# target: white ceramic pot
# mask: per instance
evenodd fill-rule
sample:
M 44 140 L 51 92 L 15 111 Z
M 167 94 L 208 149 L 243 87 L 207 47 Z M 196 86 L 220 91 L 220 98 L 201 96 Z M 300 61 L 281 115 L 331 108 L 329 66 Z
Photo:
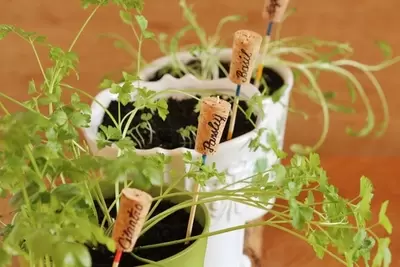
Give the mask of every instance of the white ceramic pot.
M 277 135 L 281 148 L 283 143 L 286 120 L 290 91 L 293 85 L 293 78 L 292 73 L 288 68 L 280 66 L 272 66 L 284 79 L 287 88 L 281 99 L 280 103 L 274 103 L 269 99 L 264 100 L 263 107 L 267 116 L 263 119 L 258 119 L 256 129 L 241 136 L 220 144 L 216 154 L 208 157 L 206 163 L 215 162 L 218 169 L 226 172 L 227 184 L 231 184 L 246 177 L 252 176 L 255 172 L 255 165 L 258 160 L 266 160 L 269 167 L 278 161 L 273 152 L 266 153 L 259 150 L 255 152 L 248 148 L 249 143 L 256 135 L 258 129 L 265 128 Z M 244 229 L 214 236 L 209 238 L 208 243 L 204 267 L 250 267 L 250 261 L 243 255 L 244 237 Z M 210 232 L 245 224 L 247 222 L 258 218 L 264 215 L 266 211 L 227 200 L 212 203 L 208 205 L 211 217 Z M 209 80 L 199 80 L 190 74 L 178 79 L 167 74 L 160 80 L 156 82 L 150 82 L 140 81 L 140 86 L 156 91 L 169 89 L 186 90 L 200 90 L 204 92 L 217 90 L 225 94 L 235 95 L 236 86 L 228 78 Z M 90 148 L 95 154 L 107 157 L 117 157 L 117 147 L 108 147 L 98 150 L 96 143 L 98 129 L 102 122 L 105 113 L 102 107 L 94 101 L 92 107 L 91 127 L 83 129 L 84 134 Z M 136 150 L 140 155 L 151 155 L 157 153 L 164 153 L 172 158 L 169 169 L 173 169 L 175 174 L 180 172 L 185 173 L 188 168 L 183 161 L 183 153 L 190 151 L 194 158 L 202 156 L 193 150 L 182 148 L 170 150 L 159 148 L 154 148 L 147 150 Z M 141 73 L 141 78 L 144 79 L 159 69 L 169 64 L 170 59 L 166 57 L 155 61 Z M 111 101 L 117 99 L 117 95 L 113 94 L 108 90 L 104 90 L 94 98 L 106 108 Z M 255 87 L 249 84 L 242 86 L 241 97 L 248 98 L 259 93 Z M 223 186 L 215 180 L 211 180 L 203 190 L 208 191 L 213 191 Z M 229 61 L 231 51 L 228 49 L 220 51 L 220 58 L 224 61 Z M 186 180 L 179 186 L 191 191 L 193 187 L 193 180 Z M 181 53 L 177 56 L 186 62 L 194 57 L 188 53 Z M 187 98 L 183 95 L 170 94 L 164 97 Z M 165 178 L 167 183 L 172 181 L 168 174 Z M 236 183 L 234 189 L 242 185 Z M 261 140 L 266 140 L 266 136 Z

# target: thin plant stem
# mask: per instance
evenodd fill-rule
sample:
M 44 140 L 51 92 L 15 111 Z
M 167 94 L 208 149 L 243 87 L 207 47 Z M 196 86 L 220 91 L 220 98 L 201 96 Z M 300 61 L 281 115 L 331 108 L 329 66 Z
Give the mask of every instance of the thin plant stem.
M 72 51 L 72 50 L 83 31 L 86 27 L 101 5 L 102 4 L 100 4 L 95 7 L 95 8 L 91 13 L 84 23 L 80 29 L 78 33 L 71 44 L 68 50 L 69 52 Z
M 156 262 L 143 258 L 133 253 L 131 253 L 132 256 L 138 260 L 146 264 L 148 264 L 152 266 L 165 267 L 165 266 Z
M 0 107 L 4 112 L 6 115 L 10 115 L 9 111 L 7 109 L 2 102 L 1 100 L 0 103 Z
M 0 91 L 0 96 L 8 100 L 13 103 L 18 105 L 19 106 L 24 108 L 34 113 L 35 113 L 48 120 L 48 117 L 47 117 L 41 113 L 33 109 L 31 109 L 31 108 L 16 100 L 1 92 Z
M 110 215 L 107 209 L 107 205 L 104 199 L 104 197 L 101 191 L 101 189 L 98 183 L 96 183 L 95 187 L 95 191 L 97 191 L 94 195 L 98 203 L 109 223 L 111 225 L 113 221 L 112 220 Z
M 170 191 L 174 189 L 186 176 L 181 176 L 181 177 L 172 183 L 163 193 L 163 194 L 158 197 L 153 198 L 153 201 L 157 201 L 154 205 L 152 209 L 151 209 L 146 217 L 148 219 L 149 219 L 156 209 L 161 202 L 167 195 Z M 188 193 L 186 192 L 179 192 L 182 193 Z M 174 195 L 177 196 L 179 195 Z
M 288 233 L 302 240 L 308 242 L 307 238 L 296 232 L 286 228 L 278 224 L 275 224 L 268 221 L 264 221 L 260 222 L 250 223 L 233 227 L 228 228 L 221 230 L 210 232 L 195 236 L 183 239 L 167 242 L 157 244 L 138 247 L 135 250 L 158 248 L 177 244 L 182 243 L 189 241 L 193 241 L 201 238 L 205 238 L 226 233 L 239 230 L 246 229 L 251 227 L 268 226 L 275 228 Z M 347 265 L 345 261 L 326 248 L 317 244 L 315 245 L 318 246 L 322 249 L 328 254 L 335 259 L 341 263 Z
M 43 77 L 45 81 L 45 82 L 48 86 L 48 80 L 45 74 L 44 69 L 43 67 L 39 56 L 33 41 L 30 41 L 31 46 L 32 48 L 37 61 Z

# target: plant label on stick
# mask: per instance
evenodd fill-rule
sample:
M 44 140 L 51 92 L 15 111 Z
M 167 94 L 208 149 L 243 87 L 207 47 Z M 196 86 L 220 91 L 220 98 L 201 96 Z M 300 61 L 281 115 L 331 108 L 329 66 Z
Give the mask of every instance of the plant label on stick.
M 147 193 L 137 189 L 129 188 L 123 188 L 122 193 L 119 211 L 116 220 L 112 235 L 112 237 L 116 244 L 117 251 L 130 252 L 132 251 L 135 244 L 138 239 L 147 215 L 150 209 L 152 201 L 152 197 Z
M 225 127 L 226 123 L 228 119 L 231 107 L 230 103 L 224 100 L 220 99 L 216 97 L 207 97 L 202 100 L 200 108 L 200 116 L 198 122 L 198 129 L 197 133 L 195 146 L 195 150 L 203 155 L 212 155 L 216 152 Z
M 263 38 L 261 35 L 255 32 L 247 30 L 240 30 L 235 32 L 234 36 L 232 52 L 232 56 L 230 68 L 229 79 L 234 83 L 238 85 L 244 84 L 249 82 L 251 78 L 255 62 L 258 56 Z
M 207 97 L 202 100 L 200 107 L 200 114 L 198 122 L 198 129 L 196 137 L 195 150 L 203 155 L 203 164 L 205 164 L 205 160 L 208 155 L 212 155 L 216 152 L 222 136 L 226 123 L 228 119 L 231 107 L 230 103 L 217 97 Z M 195 216 L 196 210 L 196 204 L 191 207 L 186 235 L 186 239 L 191 236 Z M 194 203 L 198 201 L 198 194 L 200 190 L 200 185 L 196 182 L 194 189 L 193 201 Z M 184 243 L 188 245 L 188 242 Z
M 263 11 L 262 15 L 264 19 L 269 20 L 275 23 L 279 23 L 282 21 L 284 14 L 285 13 L 289 3 L 289 0 L 265 0 Z

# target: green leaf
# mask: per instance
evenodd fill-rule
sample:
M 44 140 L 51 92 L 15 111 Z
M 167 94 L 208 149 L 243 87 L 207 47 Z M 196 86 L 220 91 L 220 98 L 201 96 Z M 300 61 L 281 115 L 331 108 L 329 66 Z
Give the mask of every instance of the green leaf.
M 308 241 L 310 245 L 312 245 L 313 248 L 316 254 L 316 255 L 319 259 L 323 259 L 325 253 L 325 249 L 326 249 L 329 243 L 329 236 L 328 236 L 321 231 L 315 231 L 308 236 Z
M 61 203 L 66 203 L 71 199 L 75 197 L 82 197 L 84 193 L 84 192 L 81 187 L 77 184 L 71 184 L 63 184 L 58 186 L 52 191 L 52 195 L 56 197 Z
M 71 100 L 70 100 L 72 105 L 75 105 L 80 103 L 80 97 L 77 93 L 73 93 L 71 96 Z
M 373 187 L 372 183 L 367 177 L 363 176 L 360 180 L 360 195 L 361 199 L 358 205 L 357 204 L 357 209 L 364 220 L 368 220 L 371 216 L 371 203 L 373 196 Z
M 300 145 L 301 144 L 293 144 L 290 146 L 290 150 L 295 153 L 299 154 L 303 154 L 303 155 L 311 153 L 313 151 L 312 147 Z
M 116 127 L 114 127 L 110 126 L 106 127 L 103 125 L 102 126 L 101 124 L 100 129 L 105 135 L 107 139 L 112 140 L 118 140 L 122 138 L 122 135 L 120 130 Z
M 287 157 L 287 153 L 282 150 L 279 148 L 279 144 L 277 138 L 277 136 L 273 133 L 271 132 L 267 134 L 267 142 L 270 146 L 273 151 L 274 151 L 276 155 L 279 159 L 283 159 Z
M 85 9 L 89 7 L 91 5 L 104 5 L 108 3 L 108 1 L 100 0 L 81 0 L 81 6 Z
M 122 74 L 125 82 L 132 82 L 137 80 L 139 79 L 135 76 L 124 71 L 123 70 Z
M 390 201 L 385 201 L 381 206 L 379 214 L 379 222 L 385 229 L 389 234 L 392 234 L 393 227 L 391 223 L 389 218 L 387 217 L 386 213 L 389 202 Z
M 376 43 L 378 47 L 379 47 L 383 54 L 386 59 L 391 59 L 393 57 L 393 53 L 392 48 L 386 41 L 377 41 Z
M 287 88 L 287 86 L 282 86 L 282 87 L 275 91 L 271 96 L 271 101 L 272 99 L 273 103 L 275 103 L 279 102 L 284 93 Z
M 285 180 L 286 176 L 286 169 L 283 165 L 279 164 L 275 164 L 277 165 L 273 165 L 273 170 L 275 173 L 275 180 L 278 186 L 281 186 Z
M 49 253 L 52 249 L 53 245 L 57 239 L 57 237 L 53 235 L 50 234 L 49 230 L 43 229 L 35 229 L 37 230 L 31 233 L 31 234 L 27 236 L 27 245 L 30 251 L 34 251 L 35 256 L 38 257 L 43 257 Z
M 159 171 L 163 169 L 161 167 L 161 169 L 157 166 L 150 166 L 152 167 L 148 167 L 142 171 L 143 175 L 144 175 L 148 178 L 151 183 L 151 185 L 159 186 L 163 184 L 163 182 L 164 176 L 162 171 Z
M 14 31 L 14 26 L 10 25 L 6 25 L 2 24 L 0 26 L 0 40 L 4 39 L 10 32 Z
M 390 242 L 391 242 L 389 238 L 380 238 L 378 241 L 378 251 L 373 261 L 373 267 L 381 267 L 382 265 L 385 267 L 389 267 L 392 260 L 392 256 L 389 248 Z
M 126 10 L 130 9 L 134 9 L 139 12 L 140 12 L 143 10 L 144 4 L 144 0 L 112 0 L 113 3 L 120 7 L 121 7 Z M 105 0 L 101 0 L 103 1 Z
M 81 127 L 85 128 L 90 126 L 90 115 L 86 114 L 82 114 L 81 112 L 73 112 L 69 118 L 70 118 L 72 124 L 77 127 Z
M 47 139 L 52 141 L 56 141 L 58 136 L 58 132 L 53 128 L 51 128 L 47 130 L 45 134 Z
M 117 147 L 123 151 L 124 150 L 133 148 L 135 145 L 135 144 L 129 137 L 125 137 L 125 138 L 119 140 L 115 143 Z
M 35 198 L 39 195 L 40 191 L 40 187 L 37 183 L 33 182 L 30 182 L 29 184 L 25 189 L 27 193 L 30 200 L 34 199 Z M 21 189 L 10 198 L 10 205 L 14 207 L 18 207 L 22 205 L 24 202 L 23 194 Z
M 339 105 L 331 104 L 330 109 L 336 112 L 339 112 L 347 114 L 353 114 L 355 113 L 355 109 L 354 108 L 341 105 Z
M 310 206 L 313 206 L 314 204 L 314 196 L 311 190 L 309 192 L 308 190 L 308 195 L 306 199 L 306 204 Z
M 87 247 L 83 245 L 75 243 L 65 242 L 60 242 L 55 245 L 52 250 L 53 251 L 52 256 L 55 266 L 60 267 L 92 267 L 91 257 Z
M 323 94 L 325 99 L 328 100 L 334 99 L 336 96 L 336 92 L 324 92 Z
M 0 248 L 0 267 L 4 267 L 11 266 L 11 256 L 2 248 Z
M 168 109 L 168 105 L 166 99 L 159 99 L 157 102 L 157 107 L 158 115 L 163 119 L 161 120 L 165 120 L 167 116 L 169 113 Z
M 261 157 L 263 158 L 258 158 L 255 164 L 255 172 L 257 173 L 261 173 L 265 172 L 265 171 L 268 167 L 268 158 L 266 157 Z
M 120 10 L 119 15 L 120 13 L 120 17 L 125 24 L 131 25 L 132 23 L 132 17 L 131 13 L 123 10 Z
M 113 81 L 108 79 L 104 79 L 99 86 L 100 89 L 107 89 L 111 87 L 113 83 Z
M 36 43 L 42 44 L 46 42 L 45 41 L 47 40 L 47 37 L 45 36 L 36 36 L 32 41 Z
M 155 34 L 153 32 L 145 30 L 144 32 L 143 30 L 143 35 L 145 39 L 155 39 Z
M 63 110 L 59 109 L 52 114 L 51 118 L 52 122 L 53 122 L 58 125 L 63 125 L 68 121 L 68 117 L 66 113 Z
M 147 20 L 144 16 L 140 15 L 135 15 L 135 18 L 142 32 L 143 32 L 147 29 L 148 25 L 148 21 Z
M 28 94 L 32 94 L 37 92 L 34 80 L 31 80 L 29 83 Z

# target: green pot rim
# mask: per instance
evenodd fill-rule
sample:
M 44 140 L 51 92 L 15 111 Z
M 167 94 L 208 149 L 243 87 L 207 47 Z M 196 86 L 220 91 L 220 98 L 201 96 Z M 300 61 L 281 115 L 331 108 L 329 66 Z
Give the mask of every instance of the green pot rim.
M 199 242 L 203 239 L 207 239 L 209 237 L 203 237 L 205 238 L 200 238 L 195 240 L 191 245 L 182 251 L 176 254 L 162 260 L 158 262 L 160 265 L 165 264 L 178 258 L 193 250 L 198 246 Z M 203 230 L 201 234 L 208 232 L 210 224 L 211 218 L 210 220 L 209 212 L 205 204 L 204 203 L 203 204 L 199 204 L 197 205 L 196 214 L 196 218 L 200 217 L 199 216 L 198 210 L 200 207 L 204 214 L 204 221 Z M 173 200 L 177 198 L 182 198 L 186 196 L 184 195 L 180 195 L 182 196 L 167 198 L 169 199 L 173 202 L 176 203 Z M 179 192 L 186 192 L 190 193 L 186 190 L 183 190 L 175 188 L 175 189 L 171 190 L 172 193 L 172 191 Z M 153 265 L 148 264 L 144 264 L 146 265 L 141 265 L 136 267 L 149 267 Z M 192 198 L 188 194 L 189 198 L 188 199 Z M 159 248 L 162 249 L 162 247 Z

